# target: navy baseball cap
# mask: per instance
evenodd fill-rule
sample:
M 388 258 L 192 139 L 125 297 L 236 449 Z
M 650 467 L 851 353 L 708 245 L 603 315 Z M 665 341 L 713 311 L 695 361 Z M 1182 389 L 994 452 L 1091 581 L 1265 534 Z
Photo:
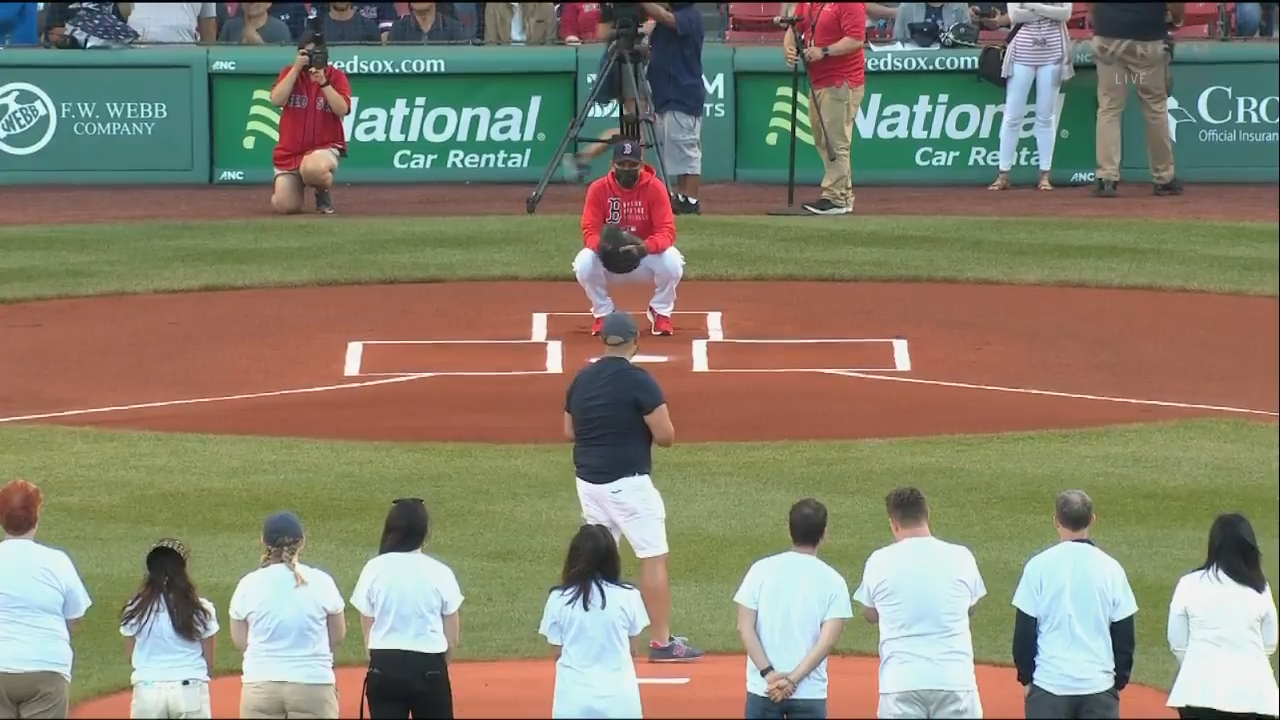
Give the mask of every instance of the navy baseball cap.
M 613 162 L 626 161 L 642 162 L 642 145 L 639 140 L 629 139 L 620 139 L 615 142 L 614 147 Z
M 264 523 L 263 530 L 263 541 L 268 546 L 277 546 L 288 542 L 301 540 L 305 534 L 301 521 L 296 514 L 286 511 L 282 511 L 269 516 Z
M 615 312 L 604 317 L 600 334 L 606 346 L 619 346 L 635 340 L 639 337 L 639 330 L 635 321 L 629 314 L 621 312 Z

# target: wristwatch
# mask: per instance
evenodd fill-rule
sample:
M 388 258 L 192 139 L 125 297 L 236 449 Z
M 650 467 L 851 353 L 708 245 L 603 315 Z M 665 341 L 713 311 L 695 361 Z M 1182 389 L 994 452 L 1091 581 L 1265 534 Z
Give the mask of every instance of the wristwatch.
M 821 52 L 824 59 L 830 56 L 830 48 L 827 46 L 821 47 Z
M 770 673 L 774 672 L 774 668 L 771 664 L 765 668 L 760 670 L 759 672 L 762 678 L 766 678 Z

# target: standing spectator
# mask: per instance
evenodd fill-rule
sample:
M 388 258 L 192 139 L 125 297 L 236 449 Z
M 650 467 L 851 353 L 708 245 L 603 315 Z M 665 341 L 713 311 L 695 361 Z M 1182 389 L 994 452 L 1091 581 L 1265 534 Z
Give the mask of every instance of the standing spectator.
M 219 42 L 252 45 L 284 45 L 292 42 L 289 28 L 284 21 L 270 15 L 271 3 L 263 2 L 242 3 L 240 13 L 225 24 L 219 37 Z
M 571 542 L 564 562 L 560 584 L 552 588 L 545 605 L 539 631 L 557 650 L 555 687 L 551 718 L 641 718 L 642 710 L 638 679 L 632 653 L 632 640 L 642 632 L 649 622 L 641 592 L 621 580 L 621 562 L 618 546 L 610 530 L 603 525 L 588 524 L 581 526 Z
M 410 13 L 398 19 L 393 26 L 389 34 L 389 43 L 450 43 L 469 42 L 472 38 L 468 36 L 466 28 L 456 20 L 437 11 L 437 3 L 409 3 Z
M 1017 29 L 1013 31 L 1004 60 L 1002 76 L 1007 78 L 1004 120 L 1001 127 L 998 160 L 999 174 L 988 189 L 1000 191 L 1010 188 L 1009 175 L 1014 162 L 1029 94 L 1033 83 L 1035 87 L 1034 131 L 1040 174 L 1037 189 L 1043 191 L 1053 190 L 1050 178 L 1056 135 L 1056 111 L 1059 87 L 1074 75 L 1072 48 L 1066 25 L 1072 12 L 1070 3 L 1020 3 L 1010 3 L 1009 14 Z
M 39 30 L 37 21 L 38 9 L 38 2 L 13 2 L 11 3 L 0 3 L 0 46 L 30 46 L 39 44 Z
M 484 41 L 488 44 L 513 45 L 541 45 L 554 44 L 557 38 L 556 23 L 553 3 L 545 2 L 524 3 L 490 2 L 485 5 L 485 26 Z
M 601 3 L 571 2 L 560 3 L 559 33 L 560 37 L 566 44 L 573 45 L 588 43 L 603 42 L 606 38 L 599 37 L 599 28 L 601 20 Z
M 1166 42 L 1168 35 L 1167 16 L 1180 25 L 1185 15 L 1185 3 L 1135 3 L 1107 2 L 1090 4 L 1095 66 L 1097 70 L 1096 176 L 1093 196 L 1112 199 L 1118 195 L 1121 155 L 1121 121 L 1131 83 L 1136 93 L 1144 121 L 1148 160 L 1153 182 L 1153 193 L 1158 196 L 1182 195 L 1183 187 L 1176 177 L 1172 140 L 1167 113 L 1169 57 Z
M 22 480 L 15 480 L 0 488 L 0 527 L 4 530 L 0 545 L 0 650 L 0 718 L 66 718 L 69 710 L 69 694 L 73 656 L 70 635 L 86 613 L 92 602 L 74 565 L 66 553 L 35 542 L 44 497 L 38 486 Z
M 1024 687 L 1026 717 L 1118 719 L 1121 693 L 1131 677 L 1136 639 L 1134 619 L 1138 608 L 1123 567 L 1090 540 L 1089 530 L 1096 520 L 1092 499 L 1081 490 L 1060 492 L 1055 501 L 1055 525 L 1061 542 L 1029 559 L 1011 601 L 1016 610 L 1012 649 L 1019 683 Z
M 814 499 L 802 499 L 791 507 L 788 520 L 792 549 L 754 562 L 733 599 L 738 606 L 737 627 L 747 653 L 745 719 L 754 720 L 777 718 L 826 718 L 828 692 L 827 659 L 839 640 L 846 623 L 853 615 L 848 585 L 840 573 L 816 556 L 824 539 L 829 515 L 825 506 Z
M 127 22 L 138 34 L 140 43 L 211 44 L 215 41 L 217 34 L 216 8 L 213 2 L 145 2 L 134 3 Z
M 784 33 L 784 54 L 788 64 L 793 65 L 802 58 L 810 83 L 810 121 L 815 145 L 824 166 L 821 197 L 802 206 L 809 212 L 818 215 L 835 215 L 852 213 L 855 201 L 852 183 L 851 146 L 854 122 L 865 91 L 865 67 L 866 9 L 863 3 L 819 3 L 805 2 L 798 5 L 795 11 L 802 21 Z M 802 48 L 797 42 L 797 31 L 804 34 L 805 44 Z
M 240 718 L 304 717 L 337 720 L 339 712 L 334 669 L 334 651 L 341 645 L 346 633 L 343 598 L 330 574 L 298 562 L 306 541 L 301 521 L 294 513 L 282 512 L 267 517 L 262 532 L 263 553 L 260 568 L 241 578 L 230 601 L 231 636 L 235 647 L 243 653 Z
M 211 718 L 209 683 L 215 658 L 216 635 L 219 629 L 213 604 L 200 596 L 187 571 L 188 549 L 178 540 L 162 539 L 146 555 L 145 564 L 147 573 L 138 592 L 124 606 L 121 617 L 121 631 L 133 668 L 131 680 L 133 691 L 130 717 L 142 719 L 165 718 Z
M 453 570 L 422 551 L 429 535 L 429 513 L 420 498 L 395 499 L 385 519 L 378 555 L 364 566 L 351 597 L 351 604 L 360 612 L 364 644 L 370 660 L 364 688 L 371 718 L 453 718 L 453 702 L 448 666 L 459 642 L 460 622 L 458 612 L 464 598 Z
M 378 43 L 382 41 L 382 36 L 376 19 L 371 19 L 358 12 L 353 2 L 330 2 L 324 20 L 326 44 L 363 43 Z
M 700 137 L 706 94 L 701 57 L 705 33 L 702 14 L 694 2 L 670 3 L 670 9 L 659 3 L 643 3 L 646 14 L 656 22 L 650 38 L 650 55 L 647 67 L 647 76 L 652 94 L 653 110 L 657 116 L 658 142 L 668 180 L 674 175 L 676 183 L 672 204 L 675 214 L 702 214 L 699 196 L 702 154 Z
M 1275 717 L 1280 714 L 1280 692 L 1268 658 L 1277 651 L 1277 607 L 1261 566 L 1261 553 L 1253 528 L 1243 515 L 1232 513 L 1218 516 L 1210 529 L 1207 556 L 1203 566 L 1179 579 L 1170 606 L 1167 634 L 1170 647 L 1180 666 L 1167 703 L 1178 710 L 1180 718 Z
M 867 560 L 854 599 L 864 607 L 864 617 L 879 628 L 879 719 L 933 718 L 982 718 L 982 709 L 976 681 L 970 618 L 987 591 L 973 555 L 967 547 L 939 540 L 931 534 L 929 509 L 926 498 L 917 488 L 903 487 L 889 493 L 884 501 L 895 543 L 875 551 Z

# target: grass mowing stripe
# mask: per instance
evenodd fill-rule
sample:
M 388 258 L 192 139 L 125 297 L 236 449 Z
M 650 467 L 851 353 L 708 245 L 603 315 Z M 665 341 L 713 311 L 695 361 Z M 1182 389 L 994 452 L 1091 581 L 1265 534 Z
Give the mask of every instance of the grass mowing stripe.
M 1089 490 L 1099 507 L 1098 542 L 1125 565 L 1140 603 L 1136 681 L 1168 687 L 1175 667 L 1164 640 L 1166 607 L 1178 576 L 1201 561 L 1210 520 L 1218 511 L 1245 510 L 1259 533 L 1269 578 L 1277 578 L 1277 437 L 1274 423 L 1201 421 L 1074 432 L 844 443 L 711 444 L 682 447 L 657 455 L 656 477 L 669 509 L 676 629 L 711 650 L 738 650 L 731 597 L 751 561 L 786 546 L 785 511 L 797 498 L 812 494 L 829 505 L 832 525 L 824 555 L 856 585 L 867 554 L 890 540 L 882 498 L 893 484 L 916 483 L 931 497 L 937 534 L 973 547 L 990 592 L 974 620 L 975 649 L 984 659 L 1007 662 L 1012 619 L 1009 601 L 1025 558 L 1052 542 L 1052 495 L 1068 486 Z M 298 510 L 311 533 L 303 559 L 333 572 L 345 594 L 375 546 L 390 498 L 412 494 L 428 498 L 435 523 L 431 550 L 456 568 L 465 592 L 463 659 L 547 655 L 535 629 L 545 590 L 555 581 L 565 544 L 579 520 L 564 447 L 358 443 L 121 433 L 70 428 L 0 428 L 0 477 L 28 477 L 42 484 L 49 495 L 41 539 L 71 551 L 96 602 L 78 636 L 75 693 L 80 698 L 126 686 L 129 672 L 113 620 L 141 577 L 144 550 L 159 536 L 173 533 L 192 544 L 194 574 L 223 617 L 234 583 L 258 561 L 257 538 L 264 515 L 285 507 Z M 874 653 L 875 629 L 853 622 L 839 650 Z M 219 670 L 234 671 L 239 658 L 224 637 L 219 654 Z M 339 654 L 343 662 L 360 662 L 356 631 Z
M 874 217 L 789 219 L 710 216 L 680 218 L 679 244 L 689 258 L 688 279 L 941 280 L 1175 288 L 1268 295 L 1280 293 L 1280 235 L 1275 224 L 1075 220 Z M 0 228 L 0 302 L 56 296 L 267 286 L 492 279 L 569 279 L 568 264 L 580 242 L 577 218 L 562 216 L 492 218 L 342 218 Z

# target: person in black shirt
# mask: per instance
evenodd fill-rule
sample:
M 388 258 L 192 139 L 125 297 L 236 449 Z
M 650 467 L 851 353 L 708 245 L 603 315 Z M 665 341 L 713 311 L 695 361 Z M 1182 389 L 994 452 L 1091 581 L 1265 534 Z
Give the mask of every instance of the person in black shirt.
M 1097 76 L 1096 177 L 1093 196 L 1107 198 L 1116 197 L 1120 173 L 1121 151 L 1121 119 L 1131 84 L 1142 107 L 1154 195 L 1159 196 L 1181 195 L 1182 187 L 1175 174 L 1172 133 L 1168 119 L 1169 68 L 1171 59 L 1169 48 L 1169 27 L 1181 24 L 1185 12 L 1184 3 L 1108 3 L 1090 3 L 1091 22 L 1094 32 L 1093 47 Z
M 377 21 L 358 12 L 353 2 L 329 2 L 324 24 L 326 43 L 331 45 L 349 43 L 354 44 L 365 43 L 381 43 L 381 35 Z
M 430 43 L 467 42 L 473 40 L 468 34 L 464 25 L 453 18 L 439 11 L 436 3 L 409 3 L 410 13 L 398 19 L 392 27 L 389 36 L 389 43 Z
M 640 590 L 650 621 L 649 662 L 686 662 L 698 659 L 704 653 L 670 632 L 670 587 L 667 564 L 668 546 L 665 523 L 665 505 L 651 478 L 651 448 L 654 443 L 667 448 L 674 443 L 674 430 L 662 390 L 648 372 L 631 362 L 638 349 L 639 328 L 629 314 L 616 312 L 604 317 L 600 334 L 606 347 L 602 356 L 577 374 L 566 392 L 564 435 L 572 441 L 578 495 L 585 523 L 607 526 L 616 538 L 625 537 L 640 561 Z

